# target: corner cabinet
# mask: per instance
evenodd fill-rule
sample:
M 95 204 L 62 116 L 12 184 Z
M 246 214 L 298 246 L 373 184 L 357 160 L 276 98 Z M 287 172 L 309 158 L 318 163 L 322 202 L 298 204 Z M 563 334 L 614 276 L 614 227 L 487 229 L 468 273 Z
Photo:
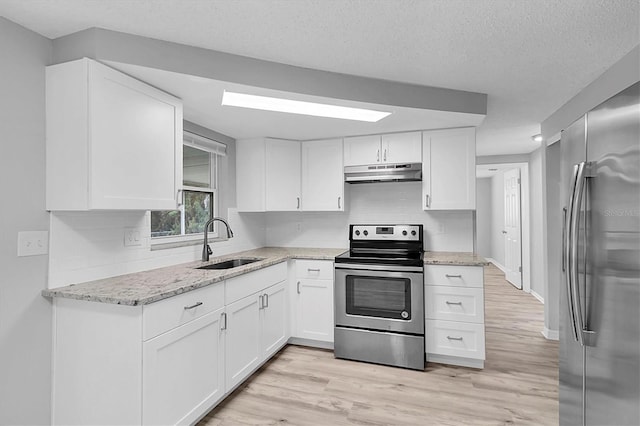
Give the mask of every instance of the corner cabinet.
M 344 139 L 344 166 L 402 163 L 420 163 L 422 150 L 420 131 L 404 133 L 350 137 Z
M 423 181 L 422 202 L 423 210 L 476 210 L 476 171 L 475 156 L 476 149 L 475 128 L 460 128 L 429 131 L 422 132 L 422 153 Z
M 237 202 L 238 210 L 242 212 L 288 211 L 299 211 L 301 207 L 301 169 L 300 141 L 265 138 L 260 139 L 249 139 L 236 141 L 236 170 Z
M 328 140 L 306 141 L 301 143 L 302 164 L 302 211 L 344 211 L 344 187 L 343 156 L 343 139 L 332 139 Z
M 181 101 L 175 97 L 93 60 L 87 58 L 46 67 L 46 209 L 52 210 L 165 210 L 178 208 L 178 192 L 182 179 L 182 126 L 183 114 Z

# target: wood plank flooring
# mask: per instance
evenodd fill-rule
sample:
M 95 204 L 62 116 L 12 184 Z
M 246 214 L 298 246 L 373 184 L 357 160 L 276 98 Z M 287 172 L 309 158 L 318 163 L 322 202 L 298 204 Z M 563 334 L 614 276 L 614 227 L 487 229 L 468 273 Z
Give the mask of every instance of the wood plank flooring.
M 331 351 L 294 346 L 287 346 L 201 421 L 198 426 L 229 425 L 486 425 L 558 425 L 558 343 L 543 338 L 543 305 L 534 297 L 510 286 L 499 269 L 491 265 L 485 268 L 485 298 L 486 362 L 483 370 L 429 363 L 424 372 L 336 359 Z

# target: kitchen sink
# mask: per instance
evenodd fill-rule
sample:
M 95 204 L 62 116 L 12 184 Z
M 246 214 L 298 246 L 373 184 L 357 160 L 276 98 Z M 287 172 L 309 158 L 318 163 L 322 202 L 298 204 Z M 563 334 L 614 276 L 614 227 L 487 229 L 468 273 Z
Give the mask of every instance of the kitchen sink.
M 257 262 L 263 259 L 249 258 L 238 258 L 211 264 L 202 266 L 195 269 L 219 270 L 229 269 L 256 262 Z

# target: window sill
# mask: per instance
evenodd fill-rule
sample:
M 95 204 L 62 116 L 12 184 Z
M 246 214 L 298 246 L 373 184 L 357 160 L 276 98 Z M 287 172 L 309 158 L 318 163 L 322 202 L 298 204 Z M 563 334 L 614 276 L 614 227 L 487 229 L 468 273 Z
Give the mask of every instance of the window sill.
M 186 239 L 182 238 L 177 238 L 173 239 L 169 238 L 164 238 L 151 242 L 150 249 L 152 251 L 162 250 L 185 247 L 192 246 L 203 245 L 203 240 L 204 238 L 201 234 L 199 237 Z M 221 238 L 213 236 L 208 239 L 208 243 L 214 243 L 228 240 L 228 238 Z

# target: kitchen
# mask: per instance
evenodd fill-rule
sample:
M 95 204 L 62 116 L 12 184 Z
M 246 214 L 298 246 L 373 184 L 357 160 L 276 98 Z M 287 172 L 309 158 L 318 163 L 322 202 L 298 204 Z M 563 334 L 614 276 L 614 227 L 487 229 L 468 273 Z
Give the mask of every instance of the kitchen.
M 20 327 L 6 329 L 11 332 L 30 335 L 27 343 L 18 336 L 8 336 L 6 342 L 22 350 L 10 351 L 9 365 L 15 366 L 7 376 L 14 389 L 38 389 L 39 402 L 33 402 L 39 415 L 30 420 L 16 415 L 8 418 L 7 423 L 49 423 L 50 356 L 51 328 L 51 302 L 38 294 L 63 272 L 73 275 L 72 282 L 89 281 L 103 273 L 118 274 L 132 272 L 123 263 L 122 228 L 146 229 L 147 215 L 134 213 L 120 214 L 104 213 L 87 220 L 86 214 L 62 214 L 49 224 L 49 217 L 44 208 L 44 166 L 40 170 L 29 175 L 37 181 L 27 189 L 36 191 L 37 197 L 25 196 L 23 186 L 12 198 L 32 208 L 2 222 L 14 224 L 5 230 L 7 246 L 3 259 L 8 268 L 15 263 L 16 272 L 8 275 L 6 279 L 21 283 L 40 283 L 37 291 L 26 284 L 18 287 L 3 283 L 3 294 L 29 293 L 22 296 L 29 303 L 16 312 L 14 307 L 3 305 L 3 323 L 9 325 L 21 320 Z M 406 182 L 390 187 L 381 184 L 346 186 L 347 212 L 315 213 L 237 213 L 230 210 L 228 218 L 235 234 L 234 238 L 211 244 L 215 255 L 228 254 L 266 245 L 338 248 L 346 249 L 348 245 L 348 225 L 360 221 L 386 223 L 400 216 L 403 223 L 424 222 L 428 236 L 427 247 L 445 251 L 473 251 L 473 221 L 470 213 L 444 213 L 426 218 L 421 209 L 421 183 Z M 10 117 L 11 108 L 23 107 L 26 115 L 39 114 L 39 125 L 32 128 L 21 117 L 21 132 L 35 132 L 28 139 L 29 143 L 9 145 L 13 158 L 39 158 L 40 164 L 44 165 L 44 66 L 77 58 L 55 57 L 73 49 L 73 43 L 83 44 L 82 35 L 58 40 L 52 48 L 49 41 L 3 20 L 3 40 L 20 40 L 29 48 L 24 66 L 6 68 L 7 78 L 23 81 L 22 73 L 28 71 L 34 74 L 28 82 L 29 90 L 19 95 L 13 88 L 7 88 L 7 93 L 15 93 L 9 105 L 3 106 Z M 139 57 L 133 63 L 139 66 L 147 40 L 115 33 L 90 31 L 84 34 L 97 43 L 80 46 L 88 53 L 95 49 L 95 57 L 122 63 L 127 55 Z M 120 248 L 110 243 L 96 252 L 87 252 L 82 249 L 66 254 L 65 262 L 52 262 L 56 243 L 55 236 L 65 229 L 69 236 L 82 241 L 86 234 L 91 234 L 96 219 L 101 223 L 102 237 L 120 242 Z M 16 257 L 16 233 L 21 231 L 48 229 L 52 238 L 50 256 Z M 136 267 L 150 269 L 162 266 L 193 261 L 200 257 L 202 246 L 178 249 L 170 256 L 157 255 L 160 250 L 148 258 L 138 257 Z M 599 71 L 583 78 L 582 86 L 569 89 L 562 101 L 539 116 L 541 121 L 620 59 L 637 43 L 637 31 L 635 42 L 602 65 Z M 27 405 L 28 399 L 19 397 L 25 391 L 17 391 L 2 401 L 12 401 L 11 409 L 2 406 L 2 413 L 29 413 L 35 408 Z M 229 184 L 228 192 L 220 182 L 221 213 L 233 207 L 234 182 Z M 20 173 L 21 162 L 11 161 L 3 169 L 7 172 Z M 553 137 L 567 122 L 561 124 L 549 123 L 549 138 Z M 18 360 L 26 353 L 40 361 L 32 363 Z M 22 386 L 18 375 L 26 372 L 30 379 Z M 8 42 L 6 49 L 19 57 L 14 45 Z M 184 47 L 181 54 L 191 53 L 190 59 L 196 58 L 194 51 Z M 541 131 L 539 127 L 527 132 L 527 138 Z M 12 133 L 12 140 L 24 140 L 19 133 Z M 90 266 L 90 268 L 74 268 L 73 262 Z M 230 148 L 227 159 L 235 158 L 236 153 Z M 618 73 L 625 69 L 623 64 L 612 70 Z M 398 102 L 408 103 L 406 92 Z M 223 126 L 209 129 L 224 133 Z M 93 260 L 100 257 L 110 261 L 102 263 Z M 437 233 L 443 221 L 445 233 Z M 379 210 L 381 214 L 372 217 L 371 211 Z M 193 123 L 203 123 L 193 114 Z M 137 252 L 137 246 L 132 246 L 128 253 Z M 67 270 L 55 269 L 56 265 L 66 266 Z M 221 168 L 233 166 L 222 161 Z M 409 130 L 429 130 L 417 126 Z M 608 88 L 611 96 L 618 92 Z M 375 185 L 384 189 L 375 192 Z M 227 170 L 228 177 L 236 174 Z M 591 96 L 586 91 L 582 98 Z M 486 151 L 485 155 L 499 154 Z M 347 131 L 341 135 L 355 134 Z M 191 131 L 198 128 L 192 124 Z

